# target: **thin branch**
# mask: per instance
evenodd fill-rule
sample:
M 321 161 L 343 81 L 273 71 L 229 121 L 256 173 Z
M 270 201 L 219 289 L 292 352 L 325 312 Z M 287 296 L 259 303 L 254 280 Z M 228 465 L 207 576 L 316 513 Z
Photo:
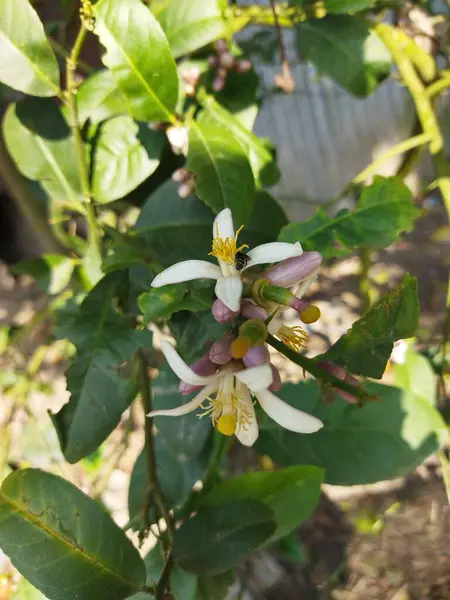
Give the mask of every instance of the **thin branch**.
M 56 54 L 65 59 L 66 59 L 71 55 L 63 46 L 53 39 L 49 37 L 49 42 Z M 78 58 L 78 68 L 83 71 L 87 74 L 93 73 L 95 71 L 94 67 L 93 67 L 84 61 Z
M 339 379 L 319 366 L 316 361 L 296 352 L 288 347 L 283 343 L 275 338 L 270 334 L 267 339 L 268 344 L 276 349 L 296 364 L 300 366 L 303 370 L 308 372 L 316 378 L 327 381 L 333 387 L 341 389 L 359 398 L 361 402 L 368 400 L 371 396 L 360 386 L 355 386 Z
M 290 70 L 288 59 L 283 40 L 283 37 L 278 17 L 278 10 L 273 0 L 270 0 L 270 4 L 272 9 L 275 29 L 282 63 L 282 74 L 278 74 L 274 77 L 276 85 L 287 93 L 292 93 L 295 88 L 295 83 Z
M 169 551 L 166 557 L 165 563 L 162 570 L 160 577 L 155 589 L 155 600 L 164 600 L 165 593 L 169 585 L 169 581 L 172 568 L 174 566 L 172 553 L 173 552 Z

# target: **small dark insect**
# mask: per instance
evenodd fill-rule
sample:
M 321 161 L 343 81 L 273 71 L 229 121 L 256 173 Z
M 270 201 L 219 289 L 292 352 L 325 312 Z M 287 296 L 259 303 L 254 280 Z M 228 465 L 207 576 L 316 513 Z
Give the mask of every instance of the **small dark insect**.
M 237 251 L 235 255 L 235 266 L 237 271 L 239 271 L 246 267 L 247 265 L 250 261 L 251 260 L 249 256 L 240 251 Z

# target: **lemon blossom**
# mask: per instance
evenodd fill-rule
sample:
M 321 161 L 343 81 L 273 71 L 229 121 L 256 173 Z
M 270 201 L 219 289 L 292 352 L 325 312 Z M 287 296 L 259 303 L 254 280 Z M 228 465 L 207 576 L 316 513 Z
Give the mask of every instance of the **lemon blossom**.
M 215 295 L 232 311 L 239 311 L 243 286 L 240 274 L 247 268 L 255 265 L 276 262 L 302 254 L 302 248 L 298 242 L 294 244 L 282 242 L 276 242 L 263 244 L 252 249 L 246 255 L 249 259 L 246 265 L 241 269 L 237 271 L 235 261 L 236 253 L 242 251 L 247 245 L 237 246 L 237 238 L 242 227 L 235 233 L 231 210 L 227 208 L 219 213 L 214 220 L 212 248 L 210 254 L 218 260 L 218 266 L 208 261 L 194 260 L 188 260 L 177 263 L 166 269 L 156 276 L 151 285 L 155 287 L 160 287 L 168 284 L 179 283 L 197 279 L 216 279 Z
M 161 348 L 171 368 L 181 380 L 192 385 L 204 385 L 203 389 L 189 402 L 174 409 L 152 411 L 148 416 L 179 416 L 194 411 L 206 402 L 203 414 L 210 415 L 214 426 L 225 435 L 236 435 L 240 442 L 247 446 L 253 445 L 258 436 L 258 427 L 252 398 L 252 394 L 267 414 L 280 425 L 288 430 L 300 433 L 313 433 L 322 427 L 323 423 L 315 417 L 293 407 L 278 398 L 267 389 L 272 383 L 273 375 L 270 365 L 266 364 L 235 371 L 228 365 L 223 366 L 217 373 L 209 376 L 199 376 L 185 363 L 171 343 L 163 340 Z

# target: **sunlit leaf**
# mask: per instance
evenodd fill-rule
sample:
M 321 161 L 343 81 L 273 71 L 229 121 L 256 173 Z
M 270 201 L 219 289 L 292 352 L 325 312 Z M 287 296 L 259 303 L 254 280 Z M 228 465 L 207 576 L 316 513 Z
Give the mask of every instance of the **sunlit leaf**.
M 127 107 L 124 99 L 110 71 L 106 70 L 101 70 L 89 76 L 80 86 L 76 95 L 79 121 L 82 127 L 88 119 L 95 124 L 118 114 L 128 113 Z

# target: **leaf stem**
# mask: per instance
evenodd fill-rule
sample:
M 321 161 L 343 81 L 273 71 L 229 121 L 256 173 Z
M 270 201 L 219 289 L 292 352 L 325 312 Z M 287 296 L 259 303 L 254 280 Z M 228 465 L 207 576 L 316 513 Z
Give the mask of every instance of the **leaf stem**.
M 268 335 L 267 342 L 270 345 L 288 358 L 293 362 L 301 367 L 303 370 L 308 372 L 316 378 L 329 382 L 333 387 L 341 389 L 357 397 L 362 401 L 367 400 L 369 396 L 365 390 L 360 386 L 355 386 L 339 379 L 319 366 L 316 361 L 296 352 L 288 347 L 283 343 L 271 335 Z
M 158 582 L 156 586 L 154 594 L 155 596 L 155 600 L 164 600 L 165 593 L 168 587 L 170 575 L 173 565 L 174 565 L 173 560 L 172 552 L 170 550 L 167 554 L 165 562 Z
M 295 88 L 295 84 L 290 69 L 287 55 L 283 40 L 283 36 L 279 22 L 277 9 L 274 0 L 270 0 L 270 3 L 273 14 L 274 23 L 280 55 L 282 63 L 282 74 L 275 75 L 275 82 L 279 88 L 283 89 L 287 93 L 292 93 Z
M 144 353 L 141 348 L 138 352 L 139 380 L 140 387 L 145 418 L 145 446 L 147 469 L 147 473 L 149 484 L 144 514 L 144 518 L 148 520 L 148 509 L 154 499 L 158 513 L 165 521 L 170 542 L 172 541 L 175 531 L 172 517 L 158 478 L 156 457 L 154 444 L 153 431 L 153 419 L 146 416 L 152 409 L 152 395 L 151 380 L 148 373 L 148 364 Z M 151 524 L 146 523 L 147 527 Z

